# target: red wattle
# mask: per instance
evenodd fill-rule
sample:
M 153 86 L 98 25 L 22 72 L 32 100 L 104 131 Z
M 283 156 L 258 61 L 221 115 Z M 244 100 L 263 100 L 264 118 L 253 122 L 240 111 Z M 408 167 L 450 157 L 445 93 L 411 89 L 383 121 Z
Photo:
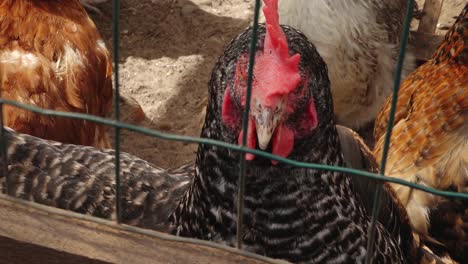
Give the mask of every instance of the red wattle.
M 294 131 L 288 128 L 283 124 L 280 124 L 276 129 L 276 130 L 273 136 L 272 153 L 281 157 L 287 157 L 291 152 L 293 148 L 294 144 Z M 279 162 L 278 161 L 272 160 L 272 164 L 275 165 Z

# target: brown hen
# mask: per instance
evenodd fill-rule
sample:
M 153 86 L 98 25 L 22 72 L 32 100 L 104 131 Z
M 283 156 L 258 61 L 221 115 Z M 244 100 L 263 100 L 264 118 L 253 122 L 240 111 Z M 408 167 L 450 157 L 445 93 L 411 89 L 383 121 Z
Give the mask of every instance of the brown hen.
M 409 76 L 401 85 L 385 174 L 442 190 L 453 190 L 466 193 L 468 189 L 468 3 L 463 10 L 430 61 L 424 64 Z M 439 241 L 450 254 L 463 263 L 467 263 L 468 241 L 467 201 L 454 201 L 399 185 L 392 185 L 408 212 L 413 228 L 425 238 L 434 242 Z M 376 120 L 374 135 L 376 142 L 374 153 L 379 162 L 381 158 L 385 132 L 389 117 L 391 100 L 389 98 Z
M 109 53 L 95 26 L 78 0 L 48 1 L 6 0 L 0 2 L 0 87 L 4 98 L 49 109 L 64 111 L 84 113 L 101 116 L 111 115 L 112 97 L 112 85 L 111 81 L 112 69 Z M 5 105 L 4 112 L 4 124 L 18 131 L 39 137 L 73 144 L 88 145 L 103 148 L 111 147 L 105 127 L 92 122 L 40 115 Z

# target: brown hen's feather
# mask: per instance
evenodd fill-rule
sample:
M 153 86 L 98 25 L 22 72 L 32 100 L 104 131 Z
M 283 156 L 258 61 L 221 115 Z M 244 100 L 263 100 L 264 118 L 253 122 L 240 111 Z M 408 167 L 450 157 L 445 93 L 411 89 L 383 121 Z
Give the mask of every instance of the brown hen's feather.
M 111 115 L 112 92 L 110 55 L 94 24 L 87 15 L 78 0 L 54 1 L 42 1 L 9 0 L 0 2 L 0 79 L 1 91 L 4 98 L 53 110 L 84 113 L 101 116 Z M 6 105 L 4 109 L 4 123 L 17 131 L 48 139 L 69 143 L 107 148 L 110 144 L 105 127 L 91 122 L 36 114 Z
M 450 258 L 444 255 L 438 256 L 425 244 L 425 241 L 421 242 L 418 235 L 413 233 L 410 224 L 407 212 L 393 189 L 389 183 L 383 182 L 382 185 L 383 190 L 380 204 L 378 212 L 378 222 L 382 223 L 389 232 L 393 235 L 402 237 L 402 245 L 407 255 L 414 256 L 414 262 L 421 264 L 452 264 L 457 263 Z M 340 141 L 344 160 L 347 166 L 354 169 L 368 171 L 378 174 L 378 164 L 371 151 L 364 142 L 364 141 L 357 133 L 350 129 L 342 126 L 336 126 Z M 360 177 L 356 175 L 349 175 L 355 192 L 359 195 L 361 202 L 369 215 L 372 213 L 374 194 L 371 190 L 375 190 L 380 182 L 364 177 Z
M 459 192 L 468 192 L 468 147 L 468 3 L 429 62 L 421 66 L 402 83 L 399 95 L 385 174 L 442 190 L 454 189 Z M 467 239 L 468 229 L 461 219 L 466 218 L 466 210 L 454 210 L 456 201 L 449 201 L 433 195 L 398 185 L 392 185 L 407 210 L 414 229 L 425 238 L 430 240 L 434 239 L 444 243 L 446 248 L 456 259 L 466 263 L 468 247 Z M 374 137 L 376 141 L 374 153 L 380 162 L 384 140 L 384 132 L 388 123 L 391 100 L 389 99 L 384 106 L 375 123 Z M 452 235 L 448 236 L 447 228 L 452 230 Z M 447 201 L 453 206 L 446 206 Z

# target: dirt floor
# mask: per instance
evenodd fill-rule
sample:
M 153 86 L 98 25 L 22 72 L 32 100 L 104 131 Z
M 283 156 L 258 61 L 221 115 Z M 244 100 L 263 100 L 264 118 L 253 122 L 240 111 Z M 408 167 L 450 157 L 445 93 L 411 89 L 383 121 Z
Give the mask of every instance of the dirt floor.
M 207 84 L 213 67 L 224 46 L 250 23 L 252 19 L 254 0 L 122 0 L 121 5 L 120 25 L 121 29 L 120 56 L 120 72 L 121 92 L 135 98 L 141 105 L 146 115 L 146 120 L 140 125 L 161 131 L 193 136 L 198 136 L 202 125 L 207 96 Z M 122 132 L 122 149 L 163 168 L 178 166 L 193 161 L 197 145 L 177 142 L 169 142 L 129 132 Z M 96 6 L 103 12 L 102 16 L 91 12 L 92 17 L 107 42 L 108 47 L 112 48 L 112 1 Z M 445 0 L 439 25 L 450 25 L 454 21 L 453 17 L 461 11 L 467 0 Z M 422 8 L 424 0 L 419 0 L 420 8 Z M 444 30 L 438 30 L 437 34 L 445 34 Z

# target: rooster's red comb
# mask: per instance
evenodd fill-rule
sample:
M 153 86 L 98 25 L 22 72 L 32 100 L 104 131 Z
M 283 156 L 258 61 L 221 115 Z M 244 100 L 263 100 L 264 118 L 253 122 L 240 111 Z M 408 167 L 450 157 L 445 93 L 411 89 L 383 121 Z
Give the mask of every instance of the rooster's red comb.
M 282 57 L 289 58 L 289 52 L 286 37 L 283 31 L 280 26 L 279 22 L 278 7 L 278 0 L 263 0 L 265 4 L 263 10 L 266 22 L 267 32 L 265 38 L 265 48 L 273 50 L 279 53 Z
M 268 91 L 272 94 L 286 94 L 294 90 L 297 84 L 300 80 L 299 72 L 298 68 L 300 60 L 300 55 L 296 54 L 292 56 L 289 55 L 289 50 L 286 36 L 279 23 L 278 6 L 278 0 L 263 0 L 265 5 L 263 9 L 266 23 L 266 33 L 264 43 L 264 53 L 274 58 L 271 62 L 277 64 L 277 63 L 281 64 L 282 72 L 282 77 L 285 81 L 290 83 L 291 85 L 280 86 L 276 91 Z

